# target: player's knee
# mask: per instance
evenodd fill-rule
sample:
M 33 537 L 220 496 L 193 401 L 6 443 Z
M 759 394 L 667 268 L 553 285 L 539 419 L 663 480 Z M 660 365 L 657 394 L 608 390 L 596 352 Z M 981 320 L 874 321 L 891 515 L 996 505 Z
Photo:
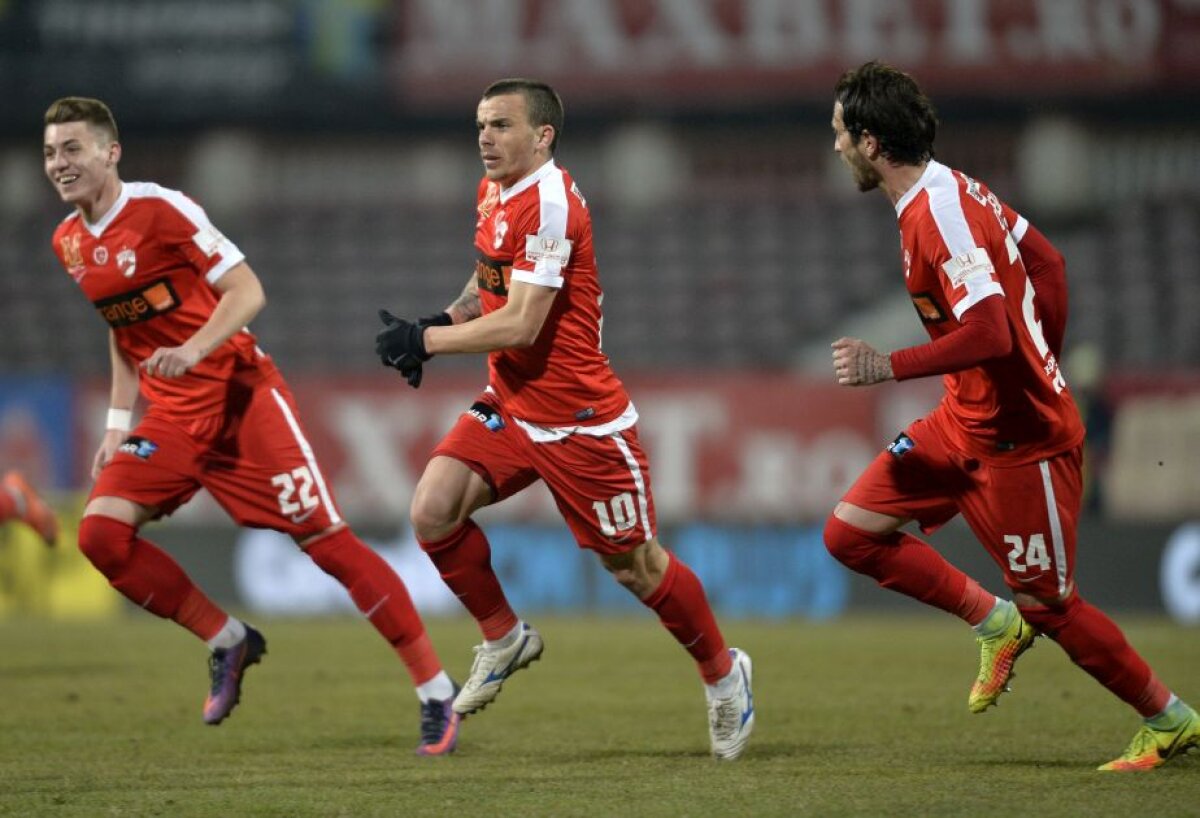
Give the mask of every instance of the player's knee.
M 1038 600 L 1038 604 L 1029 604 L 1019 603 L 1018 608 L 1024 619 L 1038 631 L 1052 638 L 1071 623 L 1078 614 L 1084 602 L 1077 593 L 1072 591 L 1066 598 L 1058 599 Z
M 460 526 L 463 521 L 458 518 L 461 505 L 456 499 L 439 492 L 418 490 L 414 495 L 410 509 L 410 518 L 414 533 L 419 541 L 430 542 L 443 539 Z
M 80 524 L 78 534 L 78 548 L 100 572 L 108 576 L 119 571 L 129 559 L 136 534 L 136 528 L 127 524 L 107 517 L 92 514 L 84 517 Z
M 832 513 L 827 519 L 824 529 L 824 542 L 829 553 L 841 563 L 854 570 L 861 570 L 871 559 L 878 545 L 866 533 L 844 522 Z
M 611 576 L 624 588 L 639 599 L 644 600 L 665 582 L 667 573 L 674 566 L 678 567 L 678 559 L 670 557 L 657 540 L 649 540 L 646 544 L 624 554 L 600 554 L 600 563 Z
M 601 555 L 601 562 L 607 572 L 622 586 L 639 598 L 644 598 L 654 591 L 662 579 L 662 573 L 653 576 L 644 558 L 639 558 L 632 552 L 622 554 Z
M 644 577 L 639 577 L 638 573 L 631 568 L 621 568 L 606 566 L 606 568 L 612 577 L 622 586 L 631 591 L 636 593 L 637 589 L 646 584 Z

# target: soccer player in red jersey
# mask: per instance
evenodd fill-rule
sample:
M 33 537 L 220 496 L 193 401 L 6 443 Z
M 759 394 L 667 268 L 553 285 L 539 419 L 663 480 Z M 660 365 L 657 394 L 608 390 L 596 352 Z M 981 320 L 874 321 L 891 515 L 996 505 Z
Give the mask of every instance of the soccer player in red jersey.
M 211 691 L 202 711 L 205 723 L 219 724 L 238 702 L 243 673 L 267 651 L 262 634 L 217 607 L 166 553 L 138 534 L 143 523 L 170 514 L 204 487 L 239 524 L 285 532 L 325 571 L 344 585 L 359 608 L 406 664 L 421 702 L 421 755 L 443 754 L 454 750 L 459 719 L 450 706 L 457 688 L 443 670 L 402 580 L 343 521 L 304 432 L 292 395 L 278 370 L 245 326 L 266 304 L 260 282 L 237 247 L 214 227 L 199 206 L 179 192 L 148 183 L 121 181 L 117 168 L 122 152 L 112 112 L 99 100 L 71 97 L 54 101 L 44 116 L 44 171 L 61 198 L 76 209 L 54 231 L 53 249 L 108 327 L 112 379 L 107 428 L 93 463 L 94 484 L 79 528 L 79 547 L 112 585 L 132 602 L 191 631 L 210 646 Z M 148 406 L 139 423 L 133 425 L 133 410 L 139 389 Z
M 1085 432 L 1058 361 L 1067 319 L 1065 261 L 1044 236 L 979 182 L 932 159 L 936 120 L 932 105 L 910 76 L 875 61 L 845 73 L 836 85 L 833 115 L 834 145 L 861 191 L 881 189 L 898 212 L 906 288 L 931 341 L 884 355 L 859 338 L 841 338 L 832 345 L 837 382 L 851 387 L 942 374 L 946 393 L 938 407 L 900 434 L 857 480 L 826 521 L 826 546 L 842 563 L 887 587 L 960 617 L 976 629 L 981 647 L 981 669 L 968 698 L 971 712 L 983 712 L 1006 690 L 1015 660 L 1041 632 L 1056 641 L 1074 662 L 1146 719 L 1124 754 L 1100 770 L 1148 770 L 1200 743 L 1200 717 L 1161 683 L 1108 617 L 1081 597 L 1075 582 L 1076 525 L 1081 499 L 1081 446 Z M 914 519 L 927 534 L 960 512 L 1002 571 L 1014 601 L 1000 600 L 901 527 Z
M 59 528 L 57 519 L 53 512 L 19 470 L 9 470 L 0 481 L 0 525 L 14 519 L 21 521 L 35 531 L 48 547 L 56 543 Z
M 550 86 L 534 80 L 506 79 L 487 87 L 477 109 L 478 147 L 485 171 L 477 193 L 476 268 L 461 296 L 442 313 L 412 323 L 381 312 L 387 326 L 378 336 L 377 353 L 418 386 L 424 361 L 436 354 L 489 353 L 489 385 L 434 451 L 414 494 L 410 517 L 419 542 L 481 628 L 484 639 L 453 709 L 462 714 L 477 712 L 492 701 L 509 675 L 539 658 L 543 649 L 541 634 L 514 614 L 491 566 L 489 541 L 471 518 L 474 511 L 515 494 L 539 479 L 545 482 L 579 546 L 596 552 L 605 568 L 652 611 L 695 660 L 706 686 L 712 753 L 729 761 L 741 755 L 754 725 L 750 658 L 741 650 L 727 648 L 698 577 L 657 541 L 647 458 L 637 435 L 638 414 L 600 347 L 601 298 L 588 205 L 573 179 L 552 157 L 563 125 L 562 102 Z

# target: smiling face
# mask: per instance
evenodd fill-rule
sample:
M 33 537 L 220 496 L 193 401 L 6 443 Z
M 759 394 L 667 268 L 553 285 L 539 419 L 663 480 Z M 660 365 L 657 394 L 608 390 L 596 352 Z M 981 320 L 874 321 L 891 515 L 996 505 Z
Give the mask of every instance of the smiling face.
M 510 187 L 549 160 L 555 129 L 549 125 L 533 126 L 529 120 L 526 97 L 520 93 L 495 95 L 481 100 L 477 110 L 478 143 L 486 177 L 505 187 Z
M 844 125 L 842 102 L 836 102 L 833 109 L 832 126 L 835 136 L 834 149 L 850 169 L 855 182 L 859 190 L 865 192 L 875 189 L 880 185 L 882 178 L 879 172 L 863 152 L 864 147 L 869 150 L 868 142 L 872 139 L 866 131 L 860 134 L 858 141 L 854 141 Z
M 77 206 L 89 217 L 96 212 L 103 213 L 105 199 L 110 205 L 118 186 L 116 166 L 121 154 L 120 144 L 111 140 L 103 129 L 80 121 L 47 124 L 44 133 L 44 171 L 64 202 Z

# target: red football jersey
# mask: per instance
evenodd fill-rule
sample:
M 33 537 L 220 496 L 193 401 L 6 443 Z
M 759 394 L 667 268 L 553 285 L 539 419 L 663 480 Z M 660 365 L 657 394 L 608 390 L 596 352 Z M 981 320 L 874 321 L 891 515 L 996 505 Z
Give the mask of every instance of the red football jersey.
M 484 315 L 505 305 L 510 280 L 560 289 L 535 343 L 528 348 L 496 350 L 489 355 L 490 384 L 513 417 L 544 426 L 592 425 L 617 418 L 629 405 L 629 397 L 601 348 L 601 292 L 593 246 L 591 220 L 585 201 L 569 174 L 551 161 L 508 189 L 484 179 L 478 189 L 478 215 L 475 244 L 478 255 L 475 274 Z
M 202 208 L 182 194 L 151 183 L 125 182 L 117 201 L 97 223 L 87 223 L 77 211 L 60 223 L 53 236 L 54 252 L 114 333 L 119 349 L 136 365 L 144 361 L 159 347 L 181 345 L 211 317 L 220 294 L 210 285 L 245 258 L 238 248 L 213 227 Z M 231 337 L 182 377 L 170 379 L 139 372 L 141 394 L 154 409 L 178 417 L 193 418 L 222 412 L 230 392 L 229 381 L 258 382 L 279 374 L 247 329 Z
M 1042 459 L 1080 444 L 1085 430 L 1057 362 L 1044 339 L 1035 304 L 1035 294 L 1020 257 L 1013 233 L 1022 234 L 1027 223 L 979 182 L 936 162 L 930 162 L 920 179 L 897 203 L 906 286 L 930 337 L 936 339 L 957 328 L 963 312 L 986 297 L 1002 296 L 1014 345 L 1008 355 L 944 377 L 946 396 L 936 413 L 955 447 L 975 457 L 1017 464 Z

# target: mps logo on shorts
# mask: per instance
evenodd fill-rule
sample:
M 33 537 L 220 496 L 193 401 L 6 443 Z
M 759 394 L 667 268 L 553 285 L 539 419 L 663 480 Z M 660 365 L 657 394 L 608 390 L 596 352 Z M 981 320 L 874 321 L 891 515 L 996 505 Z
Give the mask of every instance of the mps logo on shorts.
M 887 451 L 899 459 L 915 447 L 915 442 L 907 434 L 901 433 L 887 447 Z
M 471 406 L 467 413 L 481 422 L 490 431 L 495 432 L 504 428 L 505 422 L 496 409 L 486 402 L 478 401 Z
M 129 454 L 144 460 L 148 460 L 158 449 L 158 445 L 146 438 L 135 436 L 129 436 L 118 448 L 118 452 Z
M 112 328 L 119 328 L 142 322 L 176 309 L 180 304 L 180 300 L 169 279 L 163 278 L 142 287 L 93 302 L 95 307 L 101 316 Z

